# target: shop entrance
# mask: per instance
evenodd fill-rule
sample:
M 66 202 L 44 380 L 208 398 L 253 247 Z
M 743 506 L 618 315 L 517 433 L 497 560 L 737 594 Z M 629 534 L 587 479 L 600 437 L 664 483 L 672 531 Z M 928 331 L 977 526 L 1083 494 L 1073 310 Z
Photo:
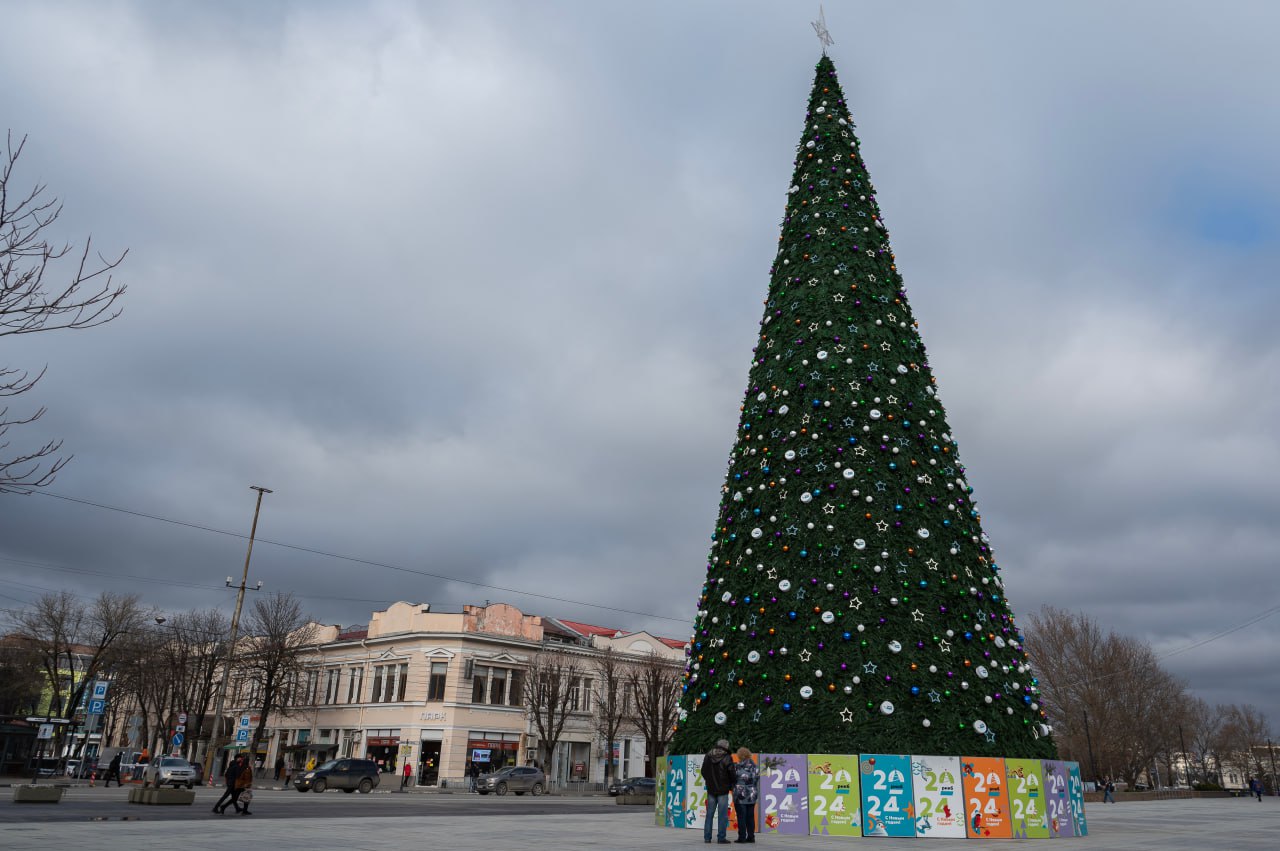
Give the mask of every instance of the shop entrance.
M 419 764 L 419 784 L 426 786 L 436 786 L 439 780 L 441 740 L 422 740 Z
M 399 750 L 399 739 L 390 737 L 368 737 L 366 744 L 366 758 L 375 761 L 382 773 L 392 773 L 396 771 L 396 761 Z

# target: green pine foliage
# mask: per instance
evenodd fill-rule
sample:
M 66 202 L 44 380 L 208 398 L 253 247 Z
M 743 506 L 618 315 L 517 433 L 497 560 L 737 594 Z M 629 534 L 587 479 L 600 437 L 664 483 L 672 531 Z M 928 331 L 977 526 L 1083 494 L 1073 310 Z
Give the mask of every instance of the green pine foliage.
M 701 753 L 722 737 L 761 753 L 885 753 L 1052 758 L 1055 752 L 1037 688 L 947 422 L 832 63 L 825 55 L 817 67 L 770 284 L 702 591 L 672 753 Z

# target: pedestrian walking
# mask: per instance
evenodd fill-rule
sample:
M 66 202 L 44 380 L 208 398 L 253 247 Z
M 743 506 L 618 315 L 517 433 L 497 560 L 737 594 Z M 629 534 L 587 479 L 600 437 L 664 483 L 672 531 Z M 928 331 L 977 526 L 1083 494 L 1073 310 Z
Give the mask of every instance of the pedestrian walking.
M 403 768 L 403 774 L 401 786 L 401 790 L 405 789 L 410 783 L 412 771 L 410 760 L 406 759 Z
M 1115 803 L 1114 795 L 1115 789 L 1115 783 L 1110 779 L 1108 779 L 1104 787 L 1104 795 L 1103 802 Z
M 721 844 L 729 844 L 727 837 L 727 813 L 729 795 L 734 786 L 735 776 L 728 740 L 721 738 L 705 756 L 701 769 L 701 775 L 704 779 L 707 791 L 707 809 L 704 824 L 704 842 L 711 843 L 713 816 L 718 819 L 717 842 Z
M 738 759 L 735 768 L 735 780 L 733 790 L 733 798 L 738 828 L 738 837 L 736 843 L 754 843 L 755 826 L 756 822 L 755 809 L 759 794 L 759 771 L 751 751 L 744 746 L 739 748 L 737 752 Z
M 120 770 L 122 758 L 122 752 L 117 752 L 109 763 L 104 784 L 104 788 L 109 788 L 110 781 L 114 777 L 118 787 L 122 785 Z
M 468 761 L 466 771 L 469 782 L 469 791 L 476 792 L 477 781 L 480 774 L 479 764 L 473 761 Z
M 285 766 L 285 760 L 283 755 L 279 755 L 275 762 L 275 769 L 274 780 L 279 782 Z
M 236 792 L 231 801 L 238 805 L 236 809 L 240 815 L 251 815 L 249 807 L 253 797 L 253 787 L 254 773 L 249 767 L 247 758 L 242 768 L 236 779 Z M 261 759 L 258 764 L 261 765 Z
M 220 814 L 224 814 L 226 807 L 233 804 L 238 812 L 240 807 L 235 803 L 236 791 L 236 781 L 240 772 L 242 761 L 242 756 L 238 755 L 232 759 L 229 759 L 223 773 L 224 783 L 224 793 L 214 805 L 213 812 Z
M 1249 784 L 1250 792 L 1256 796 L 1258 801 L 1261 802 L 1264 789 L 1263 783 L 1256 777 L 1250 779 Z

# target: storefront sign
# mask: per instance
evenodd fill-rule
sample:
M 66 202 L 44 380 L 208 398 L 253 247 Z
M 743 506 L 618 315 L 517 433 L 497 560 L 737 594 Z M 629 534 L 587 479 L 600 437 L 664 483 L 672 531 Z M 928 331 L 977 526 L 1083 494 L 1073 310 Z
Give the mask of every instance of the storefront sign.
M 447 720 L 447 715 L 443 712 L 422 712 L 420 715 L 420 721 L 436 721 L 443 722 Z

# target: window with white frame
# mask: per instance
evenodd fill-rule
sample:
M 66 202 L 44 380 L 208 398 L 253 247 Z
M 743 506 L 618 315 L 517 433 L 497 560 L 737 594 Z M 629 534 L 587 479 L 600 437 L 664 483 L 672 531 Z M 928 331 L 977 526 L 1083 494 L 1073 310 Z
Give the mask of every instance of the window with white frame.
M 346 703 L 356 703 L 360 702 L 363 673 L 363 667 L 359 666 L 349 668 L 347 699 Z
M 392 663 L 374 666 L 373 686 L 369 702 L 397 702 L 404 701 L 407 687 L 407 663 Z

